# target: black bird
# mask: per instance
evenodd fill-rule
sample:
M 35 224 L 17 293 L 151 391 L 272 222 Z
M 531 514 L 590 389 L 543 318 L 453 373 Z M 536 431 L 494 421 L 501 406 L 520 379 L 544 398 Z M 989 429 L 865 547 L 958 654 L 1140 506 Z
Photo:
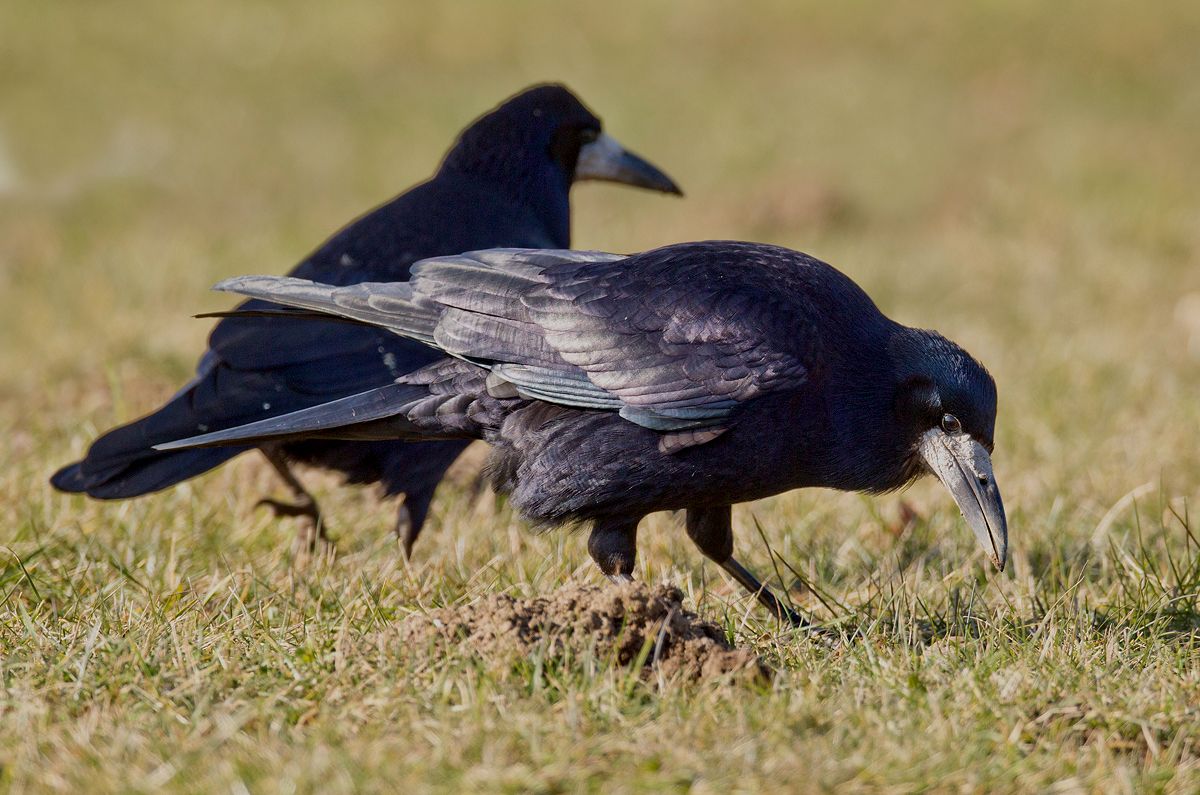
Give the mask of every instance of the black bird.
M 823 262 L 787 249 L 750 243 L 706 242 L 675 245 L 627 257 L 595 252 L 494 250 L 428 260 L 415 265 L 411 282 L 334 288 L 296 279 L 251 276 L 228 280 L 214 288 L 378 326 L 437 347 L 450 355 L 383 388 L 268 421 L 161 446 L 166 449 L 314 436 L 377 438 L 482 438 L 493 444 L 489 465 L 492 482 L 537 526 L 590 520 L 589 553 L 611 579 L 633 574 L 638 522 L 649 512 L 686 508 L 686 530 L 697 546 L 781 617 L 802 623 L 732 557 L 731 505 L 806 486 L 879 493 L 898 488 L 929 471 L 945 483 L 994 565 L 1003 569 L 1007 548 L 1006 519 L 990 461 L 997 404 L 994 380 L 967 352 L 935 332 L 904 327 L 885 317 L 852 280 Z
M 570 239 L 569 187 L 578 180 L 608 180 L 675 194 L 681 191 L 667 176 L 601 132 L 601 122 L 565 87 L 549 84 L 524 91 L 476 121 L 461 134 L 434 177 L 349 224 L 296 267 L 292 276 L 331 285 L 404 281 L 418 259 L 492 247 L 569 248 Z M 55 488 L 103 499 L 123 499 L 161 490 L 209 470 L 251 447 L 163 452 L 152 448 L 158 443 L 290 412 L 391 383 L 394 379 L 437 360 L 441 354 L 423 345 L 376 328 L 253 316 L 265 306 L 252 300 L 215 327 L 195 378 L 157 412 L 100 436 L 82 461 L 64 467 L 50 479 Z M 298 462 L 341 471 L 349 483 L 381 483 L 386 495 L 405 494 L 396 528 L 407 555 L 419 533 L 437 483 L 468 442 L 320 441 L 258 444 L 296 498 L 295 504 L 263 500 L 280 514 L 302 517 L 298 540 L 310 547 L 325 533 L 317 505 L 290 470 Z

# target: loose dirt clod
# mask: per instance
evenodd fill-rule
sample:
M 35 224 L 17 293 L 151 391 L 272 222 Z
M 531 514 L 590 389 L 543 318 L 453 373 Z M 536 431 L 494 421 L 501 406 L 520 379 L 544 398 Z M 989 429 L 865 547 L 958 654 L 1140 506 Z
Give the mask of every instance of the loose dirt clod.
M 773 671 L 751 650 L 731 648 L 721 629 L 682 607 L 683 593 L 675 586 L 634 583 L 604 586 L 571 584 L 546 597 L 522 599 L 502 594 L 493 595 L 473 604 L 443 608 L 406 618 L 399 627 L 399 642 L 408 649 L 462 647 L 481 657 L 507 659 L 543 649 L 546 654 L 560 656 L 569 650 L 574 658 L 590 652 L 600 659 L 614 658 L 620 665 L 633 664 L 646 649 L 645 670 L 657 669 L 668 677 L 679 674 L 692 679 L 705 679 L 736 672 L 755 680 L 769 680 Z

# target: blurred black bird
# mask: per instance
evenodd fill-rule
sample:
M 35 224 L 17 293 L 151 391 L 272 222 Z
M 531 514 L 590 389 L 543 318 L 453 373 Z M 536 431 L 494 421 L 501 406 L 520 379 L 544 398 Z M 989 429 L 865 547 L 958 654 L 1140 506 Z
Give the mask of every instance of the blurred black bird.
M 990 458 L 996 414 L 995 381 L 968 353 L 936 332 L 905 327 L 885 317 L 855 282 L 823 262 L 787 249 L 750 243 L 708 242 L 675 245 L 627 257 L 595 252 L 494 250 L 428 260 L 415 265 L 411 282 L 334 288 L 296 279 L 250 276 L 223 281 L 216 289 L 296 307 L 301 313 L 328 313 L 377 326 L 436 347 L 450 355 L 400 379 L 396 384 L 294 414 L 170 444 L 163 449 L 299 438 L 483 438 L 493 445 L 488 466 L 493 483 L 537 526 L 590 520 L 589 553 L 609 578 L 629 578 L 634 570 L 637 524 L 649 512 L 686 508 L 686 531 L 698 547 L 781 617 L 804 623 L 734 559 L 730 505 L 805 486 L 878 493 L 899 488 L 928 471 L 944 482 L 993 563 L 1003 569 L 1007 548 L 1006 521 Z
M 547 84 L 521 92 L 469 126 L 449 151 L 435 176 L 346 226 L 290 272 L 293 276 L 330 285 L 408 280 L 410 266 L 419 259 L 490 247 L 568 248 L 570 244 L 569 188 L 579 180 L 606 180 L 680 195 L 673 180 L 602 132 L 600 120 L 565 87 Z M 214 327 L 196 377 L 157 412 L 98 437 L 83 460 L 60 469 L 50 480 L 56 488 L 104 499 L 123 499 L 161 490 L 207 471 L 251 447 L 161 452 L 154 444 L 293 411 L 380 386 L 439 359 L 441 354 L 423 344 L 371 327 L 254 316 L 264 306 L 252 300 Z M 386 495 L 405 494 L 396 528 L 407 555 L 423 524 L 435 487 L 468 441 L 412 442 L 382 441 L 354 442 L 320 440 L 257 444 L 293 493 L 294 504 L 263 500 L 280 514 L 301 517 L 297 542 L 311 548 L 325 533 L 318 506 L 290 470 L 298 462 L 341 471 L 350 484 L 380 483 Z

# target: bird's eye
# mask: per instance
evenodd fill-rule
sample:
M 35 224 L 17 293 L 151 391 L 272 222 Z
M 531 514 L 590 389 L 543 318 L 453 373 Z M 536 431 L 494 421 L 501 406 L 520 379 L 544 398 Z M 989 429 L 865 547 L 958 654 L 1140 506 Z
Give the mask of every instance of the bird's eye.
M 580 137 L 582 144 L 585 145 L 595 142 L 599 136 L 599 131 L 591 128 L 586 128 L 581 130 Z
M 961 424 L 957 417 L 948 413 L 943 415 L 941 422 L 941 426 L 944 431 L 951 434 L 955 434 L 961 431 Z

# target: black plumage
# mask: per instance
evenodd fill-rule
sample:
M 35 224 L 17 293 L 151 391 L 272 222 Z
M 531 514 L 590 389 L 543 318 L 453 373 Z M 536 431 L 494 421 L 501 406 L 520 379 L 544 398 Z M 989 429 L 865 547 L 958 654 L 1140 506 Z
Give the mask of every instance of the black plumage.
M 434 177 L 348 225 L 290 272 L 294 277 L 332 285 L 407 280 L 410 266 L 418 259 L 498 246 L 565 248 L 570 245 L 569 187 L 580 179 L 603 179 L 679 194 L 673 181 L 602 133 L 600 120 L 564 87 L 551 85 L 526 90 L 479 119 L 462 133 Z M 157 412 L 98 437 L 83 460 L 63 468 L 50 480 L 56 488 L 104 499 L 129 498 L 166 488 L 213 468 L 249 447 L 161 452 L 153 444 L 293 411 L 386 384 L 441 357 L 440 352 L 374 327 L 252 316 L 263 304 L 250 300 L 215 327 L 195 378 Z M 386 495 L 406 494 L 397 526 L 407 553 L 420 530 L 437 482 L 468 442 L 318 441 L 268 443 L 261 447 L 297 498 L 295 505 L 265 500 L 283 514 L 304 516 L 308 543 L 315 543 L 319 514 L 315 503 L 291 473 L 290 464 L 300 462 L 343 472 L 350 483 L 380 483 Z
M 490 477 L 529 521 L 542 525 L 591 521 L 590 553 L 611 578 L 632 575 L 638 521 L 653 510 L 687 509 L 687 531 L 698 546 L 780 615 L 787 613 L 732 556 L 731 505 L 811 485 L 877 493 L 897 488 L 930 470 L 946 484 L 993 562 L 1004 567 L 1008 532 L 990 461 L 996 412 L 996 385 L 984 368 L 958 346 L 934 332 L 905 327 L 885 317 L 855 282 L 823 262 L 787 249 L 749 243 L 711 242 L 676 245 L 628 257 L 571 251 L 484 251 L 418 263 L 410 283 L 332 288 L 293 279 L 242 276 L 216 288 L 374 325 L 429 343 L 451 355 L 385 388 L 284 417 L 182 442 L 171 447 L 310 437 L 482 438 L 491 443 Z

